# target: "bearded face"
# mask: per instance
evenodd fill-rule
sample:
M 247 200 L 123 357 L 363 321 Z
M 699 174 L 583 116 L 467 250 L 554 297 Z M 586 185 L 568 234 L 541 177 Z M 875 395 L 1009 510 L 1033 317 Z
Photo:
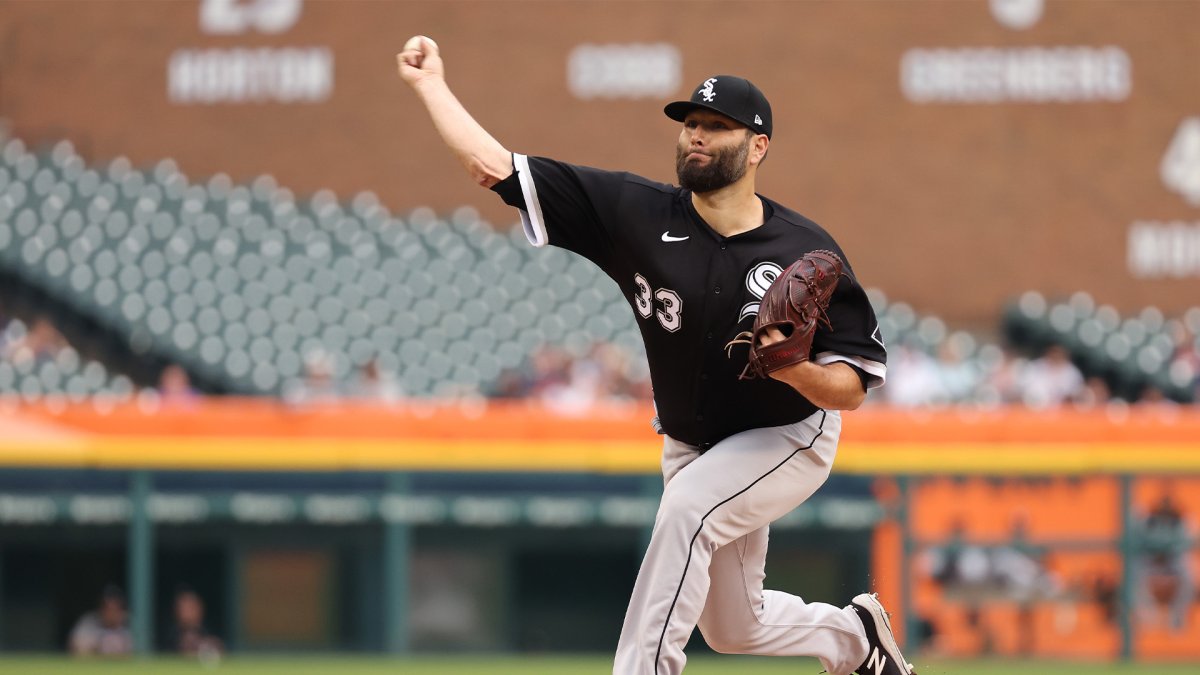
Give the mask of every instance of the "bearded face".
M 677 147 L 676 160 L 677 179 L 680 186 L 697 193 L 705 193 L 721 189 L 735 182 L 743 177 L 747 169 L 747 160 L 752 138 L 751 134 L 746 134 L 739 145 L 720 148 L 707 148 L 702 152 L 711 158 L 707 161 L 693 157 L 689 159 L 689 154 L 700 151 L 689 150 L 686 141 L 681 141 Z

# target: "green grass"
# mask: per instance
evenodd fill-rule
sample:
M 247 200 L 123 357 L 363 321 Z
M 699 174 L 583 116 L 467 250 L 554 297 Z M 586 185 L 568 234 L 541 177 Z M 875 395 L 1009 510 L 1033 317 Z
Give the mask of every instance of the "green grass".
M 284 656 L 232 656 L 215 665 L 176 659 L 101 661 L 82 661 L 56 657 L 0 657 L 0 673 L 18 675 L 80 674 L 85 675 L 386 675 L 606 675 L 611 672 L 611 659 L 606 655 L 556 656 L 495 656 L 398 658 L 288 655 Z M 1182 675 L 1200 672 L 1200 664 L 1114 664 L 1012 660 L 1008 659 L 961 661 L 916 659 L 919 675 L 1103 675 L 1119 673 L 1134 675 Z M 821 669 L 815 660 L 754 657 L 721 657 L 706 656 L 690 659 L 686 675 L 817 675 Z

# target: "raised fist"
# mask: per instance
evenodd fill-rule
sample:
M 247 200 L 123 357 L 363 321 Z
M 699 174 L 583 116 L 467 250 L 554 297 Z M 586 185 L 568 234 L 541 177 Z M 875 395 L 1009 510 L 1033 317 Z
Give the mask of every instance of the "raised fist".
M 415 86 L 420 82 L 430 77 L 444 77 L 444 70 L 437 43 L 429 37 L 417 35 L 411 38 L 406 42 L 403 49 L 397 56 L 398 69 L 401 78 L 411 86 Z

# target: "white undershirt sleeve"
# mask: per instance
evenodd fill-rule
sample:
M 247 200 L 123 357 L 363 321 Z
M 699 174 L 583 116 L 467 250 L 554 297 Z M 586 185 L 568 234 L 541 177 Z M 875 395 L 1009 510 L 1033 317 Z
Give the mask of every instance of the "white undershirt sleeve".
M 836 362 L 845 362 L 857 367 L 868 374 L 867 389 L 873 389 L 883 386 L 886 380 L 886 368 L 884 364 L 866 359 L 862 357 L 845 355 L 832 352 L 823 352 L 813 356 L 812 361 L 818 365 L 826 365 Z
M 533 175 L 529 165 L 528 157 L 524 155 L 513 153 L 513 159 L 514 167 L 517 172 L 525 203 L 527 208 L 519 210 L 524 231 L 531 244 L 536 247 L 544 247 L 548 242 L 548 235 L 541 208 Z

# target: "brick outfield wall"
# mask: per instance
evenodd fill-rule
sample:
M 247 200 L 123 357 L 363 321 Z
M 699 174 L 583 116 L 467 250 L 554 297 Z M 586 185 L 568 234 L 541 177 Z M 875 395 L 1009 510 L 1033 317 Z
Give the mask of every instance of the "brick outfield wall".
M 224 171 L 241 182 L 269 172 L 301 196 L 329 187 L 347 199 L 359 190 L 372 189 L 398 214 L 422 204 L 444 211 L 469 203 L 499 226 L 515 222 L 515 214 L 469 182 L 435 136 L 423 111 L 395 74 L 394 55 L 409 35 L 422 31 L 439 39 L 452 86 L 476 117 L 510 149 L 672 180 L 671 155 L 678 126 L 659 113 L 664 100 L 685 96 L 691 84 L 717 72 L 741 73 L 755 80 L 774 102 L 777 132 L 760 180 L 760 190 L 821 222 L 839 238 L 865 283 L 958 323 L 993 325 L 1002 303 L 1028 288 L 1061 295 L 1081 289 L 1126 310 L 1154 303 L 1173 313 L 1195 303 L 1197 276 L 1138 280 L 1127 271 L 1126 238 L 1136 220 L 1200 222 L 1200 210 L 1163 184 L 1159 165 L 1182 120 L 1200 113 L 1200 71 L 1184 65 L 1200 62 L 1199 2 L 1120 2 L 1090 3 L 1049 1 L 1034 26 L 1018 30 L 1003 26 L 984 2 L 906 2 L 618 3 L 595 2 L 305 2 L 293 24 L 275 34 L 252 27 L 221 35 L 201 31 L 200 2 L 0 2 L 0 115 L 31 145 L 67 138 L 91 161 L 126 155 L 141 166 L 171 156 L 195 179 Z M 1129 96 L 1072 103 L 913 103 L 899 84 L 902 58 L 910 49 L 1061 47 L 1119 48 L 1129 59 Z M 314 102 L 174 103 L 168 98 L 167 67 L 179 50 L 297 48 L 333 63 L 327 96 Z M 567 90 L 567 63 L 572 50 L 581 44 L 673 44 L 681 58 L 679 90 L 651 98 L 579 100 Z M 253 6 L 212 0 L 207 5 Z

